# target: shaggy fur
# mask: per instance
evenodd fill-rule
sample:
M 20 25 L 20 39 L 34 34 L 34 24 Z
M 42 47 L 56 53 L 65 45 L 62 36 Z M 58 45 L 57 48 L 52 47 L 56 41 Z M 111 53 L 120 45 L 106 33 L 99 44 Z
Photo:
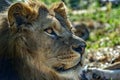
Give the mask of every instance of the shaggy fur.
M 79 76 L 77 70 L 79 71 L 81 68 L 82 60 L 83 52 L 84 54 L 85 43 L 82 39 L 72 34 L 71 30 L 70 29 L 71 25 L 69 20 L 67 19 L 67 15 L 65 9 L 65 5 L 62 3 L 56 4 L 52 7 L 49 9 L 44 5 L 37 1 L 36 2 L 30 1 L 26 3 L 16 3 L 10 6 L 10 7 L 7 12 L 7 14 L 3 13 L 0 14 L 0 80 L 77 80 Z M 67 74 L 67 76 L 63 76 L 63 74 Z M 72 76 L 70 74 L 71 72 Z

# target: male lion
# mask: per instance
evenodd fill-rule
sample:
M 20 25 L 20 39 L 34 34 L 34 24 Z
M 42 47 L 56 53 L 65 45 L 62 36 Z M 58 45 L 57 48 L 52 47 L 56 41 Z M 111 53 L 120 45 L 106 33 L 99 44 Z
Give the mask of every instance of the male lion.
M 19 2 L 12 5 L 10 7 L 8 10 L 8 14 L 1 14 L 0 19 L 0 80 L 79 80 L 79 78 L 78 73 L 81 68 L 82 64 L 82 58 L 85 48 L 86 45 L 84 41 L 80 38 L 72 34 L 71 30 L 70 29 L 71 26 L 66 14 L 65 7 L 63 3 L 56 4 L 49 9 L 44 5 L 37 1 L 34 2 L 30 1 L 26 3 Z

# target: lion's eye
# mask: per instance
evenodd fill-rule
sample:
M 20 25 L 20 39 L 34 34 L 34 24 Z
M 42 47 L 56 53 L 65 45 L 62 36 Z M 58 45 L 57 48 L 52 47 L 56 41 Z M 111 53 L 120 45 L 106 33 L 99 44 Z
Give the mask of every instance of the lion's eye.
M 50 36 L 53 37 L 57 37 L 57 35 L 52 28 L 47 28 L 43 30 Z
M 57 39 L 62 38 L 62 37 L 57 35 L 51 27 L 49 28 L 44 29 L 45 33 L 48 33 L 46 34 L 52 37 L 50 38 Z
M 55 33 L 52 28 L 47 28 L 43 30 L 45 31 L 45 32 L 49 34 L 54 35 Z

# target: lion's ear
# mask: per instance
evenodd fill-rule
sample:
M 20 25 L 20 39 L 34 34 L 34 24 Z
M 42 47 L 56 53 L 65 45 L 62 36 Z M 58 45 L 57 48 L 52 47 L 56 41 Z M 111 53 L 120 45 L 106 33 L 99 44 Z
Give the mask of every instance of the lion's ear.
M 45 4 L 41 4 L 39 8 L 39 16 L 42 18 L 46 17 L 48 15 L 49 11 Z
M 55 4 L 50 8 L 56 13 L 60 15 L 64 18 L 67 18 L 66 7 L 64 3 L 62 1 L 61 3 Z
M 18 26 L 26 23 L 32 22 L 31 21 L 36 18 L 37 12 L 32 9 L 31 7 L 26 4 L 22 3 L 17 3 L 13 4 L 9 9 L 8 12 L 8 18 L 10 25 L 16 24 L 14 25 Z

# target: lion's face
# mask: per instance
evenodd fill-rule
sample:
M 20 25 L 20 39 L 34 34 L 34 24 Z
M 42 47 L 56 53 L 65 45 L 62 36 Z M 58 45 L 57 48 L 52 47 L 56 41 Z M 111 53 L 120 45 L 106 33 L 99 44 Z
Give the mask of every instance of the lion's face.
M 12 38 L 16 39 L 15 40 L 23 40 L 24 42 L 23 44 L 27 47 L 29 52 L 34 52 L 36 53 L 32 53 L 34 56 L 34 58 L 39 57 L 41 58 L 39 60 L 45 65 L 54 70 L 58 72 L 64 72 L 77 68 L 79 65 L 81 68 L 82 56 L 83 55 L 85 48 L 86 44 L 85 43 L 82 39 L 72 34 L 71 30 L 70 29 L 71 26 L 68 19 L 67 18 L 63 3 L 58 4 L 55 6 L 49 9 L 48 10 L 45 6 L 35 3 L 25 4 L 21 3 L 17 3 L 13 5 L 12 5 L 9 10 L 8 17 L 10 25 L 11 32 L 12 34 Z M 18 46 L 20 43 L 20 41 L 19 41 Z M 29 32 L 29 36 L 28 34 Z M 16 36 L 17 34 L 17 38 Z

